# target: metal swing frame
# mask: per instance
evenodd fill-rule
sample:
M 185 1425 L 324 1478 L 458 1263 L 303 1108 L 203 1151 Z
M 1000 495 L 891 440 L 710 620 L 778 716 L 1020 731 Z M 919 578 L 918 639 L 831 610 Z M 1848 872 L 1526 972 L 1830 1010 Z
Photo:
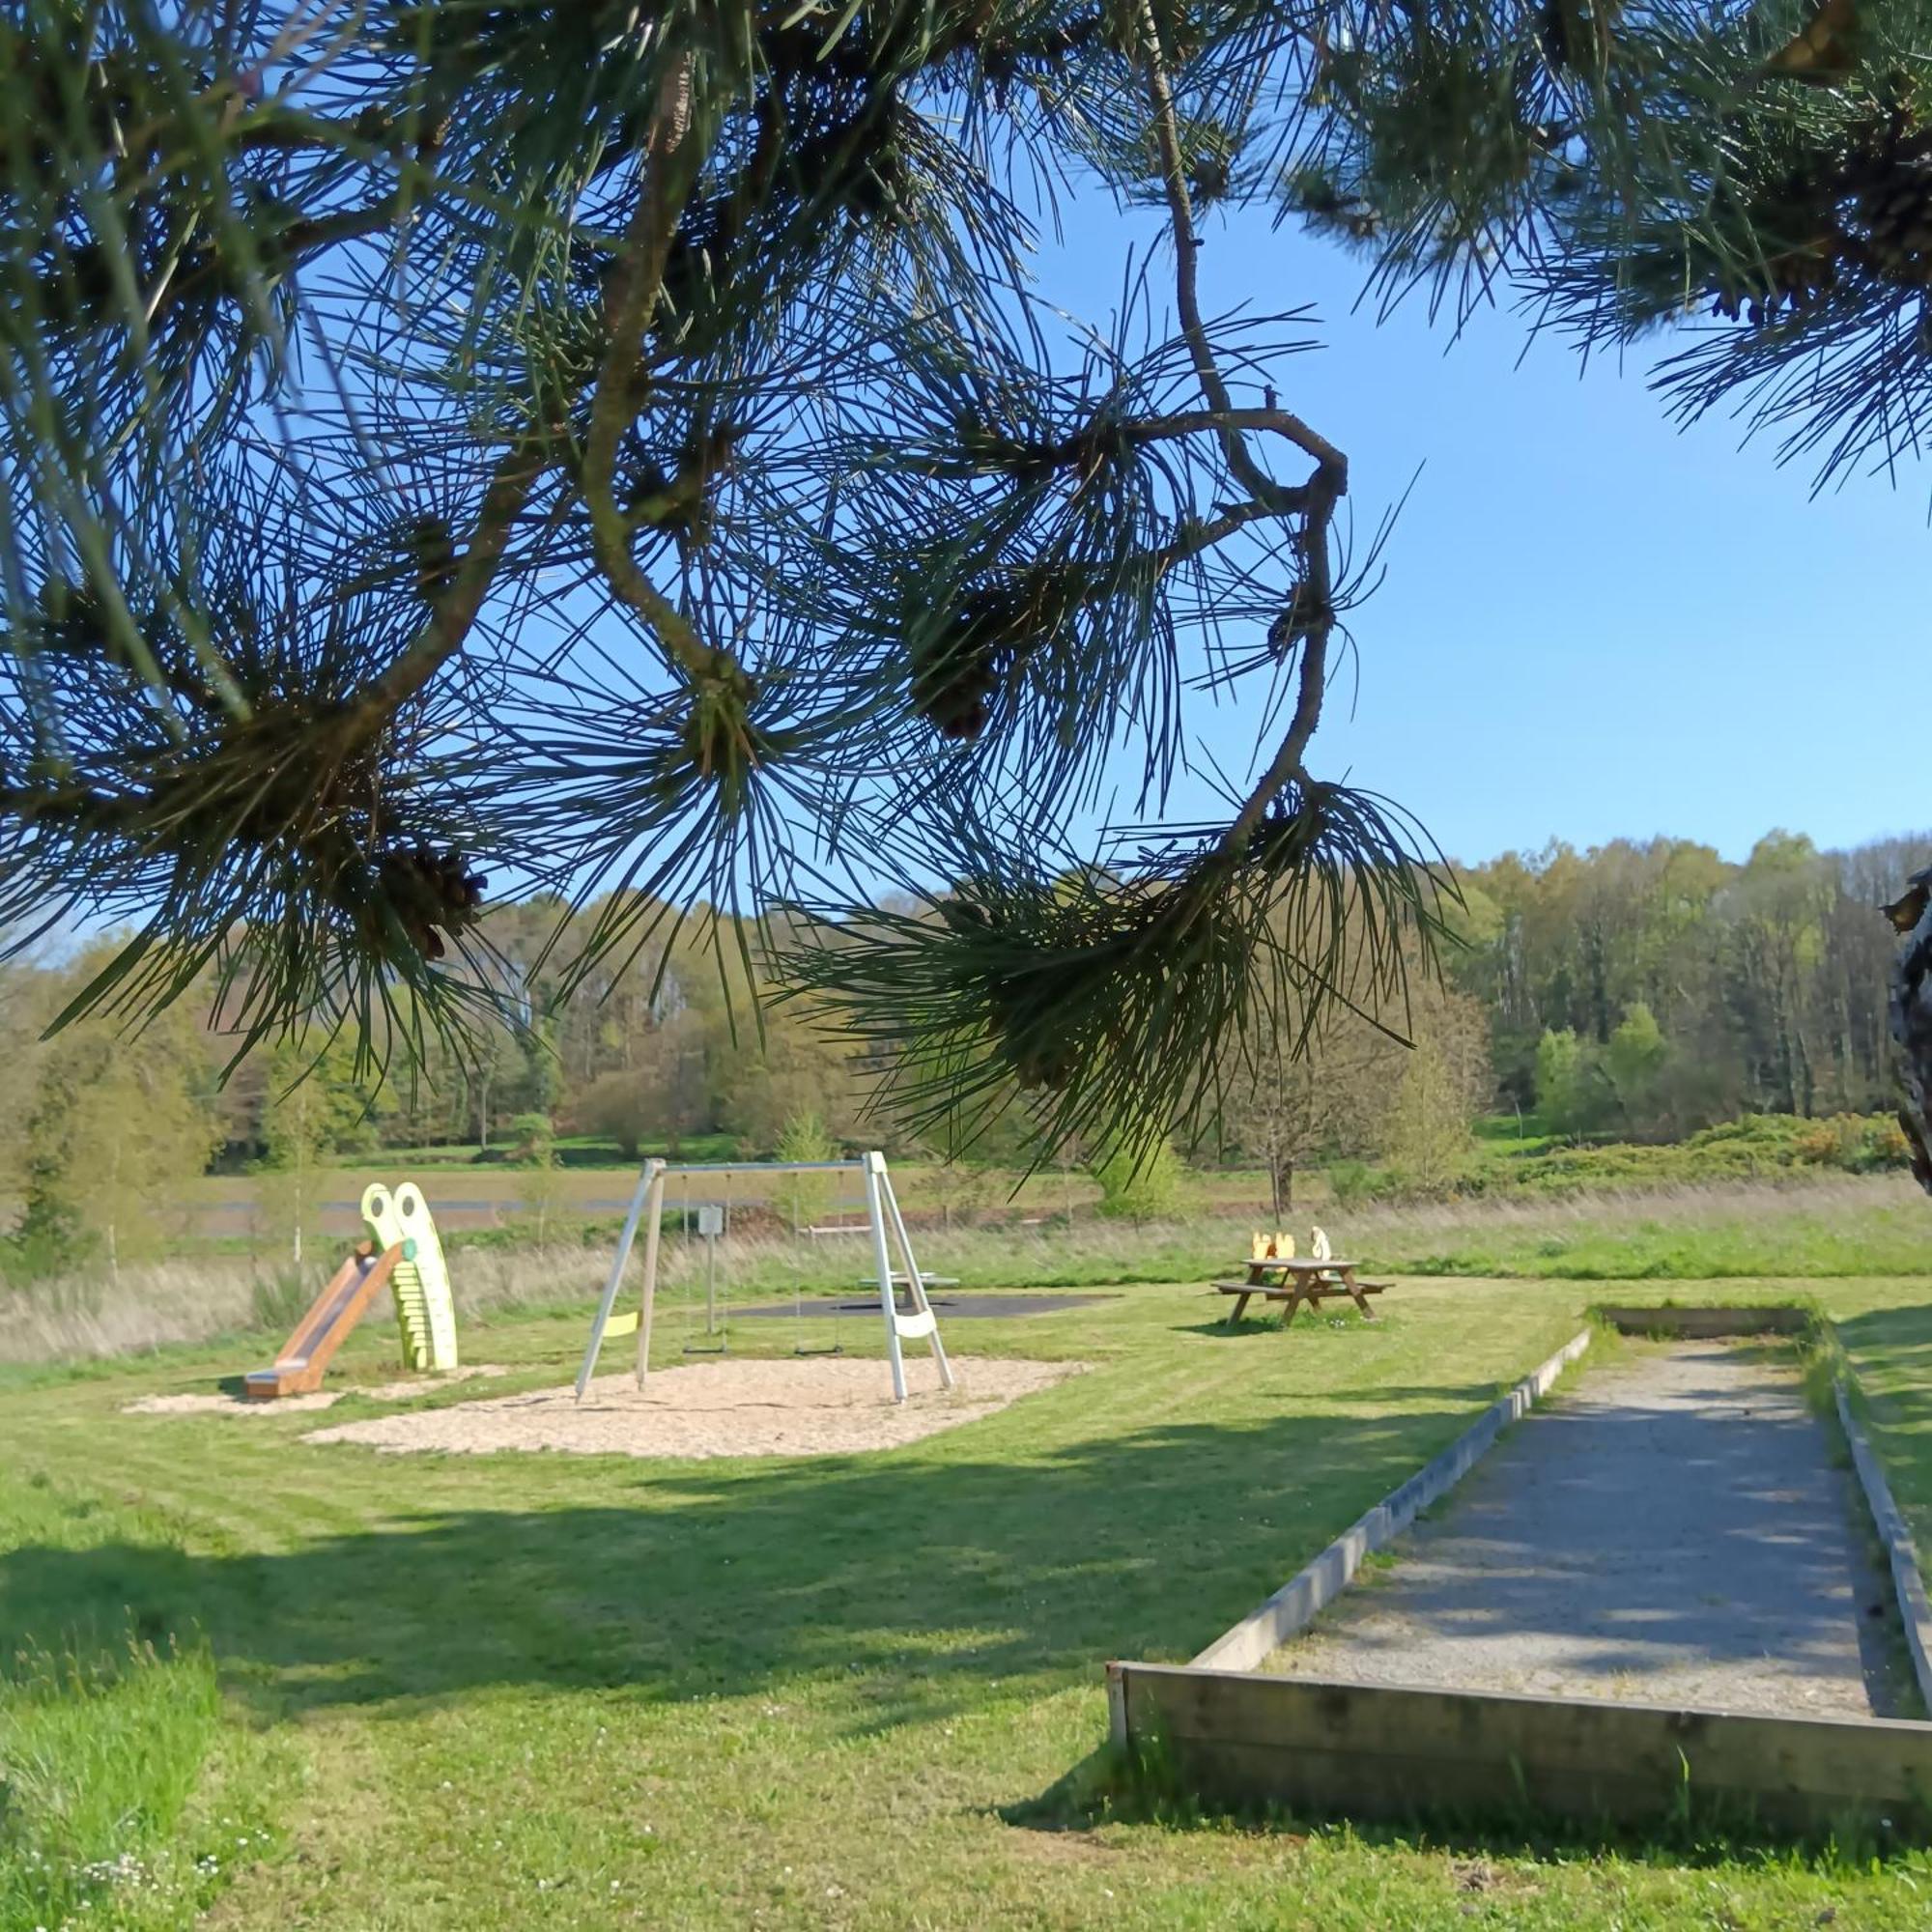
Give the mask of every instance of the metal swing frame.
M 953 1377 L 926 1292 L 927 1278 L 920 1271 L 882 1152 L 874 1151 L 852 1160 L 781 1163 L 730 1162 L 671 1165 L 657 1157 L 647 1160 L 639 1179 L 574 1388 L 581 1402 L 589 1384 L 622 1287 L 626 1267 L 640 1225 L 644 1231 L 642 1296 L 637 1317 L 620 1318 L 619 1333 L 635 1322 L 638 1338 L 636 1379 L 640 1391 L 647 1383 L 666 1187 L 668 1179 L 735 1174 L 857 1173 L 862 1179 L 870 1232 L 895 1402 L 906 1401 L 907 1392 L 901 1342 L 926 1340 L 946 1389 L 953 1388 Z M 911 1307 L 900 1310 L 895 1290 L 903 1283 Z M 904 1266 L 896 1271 L 892 1264 L 895 1245 Z

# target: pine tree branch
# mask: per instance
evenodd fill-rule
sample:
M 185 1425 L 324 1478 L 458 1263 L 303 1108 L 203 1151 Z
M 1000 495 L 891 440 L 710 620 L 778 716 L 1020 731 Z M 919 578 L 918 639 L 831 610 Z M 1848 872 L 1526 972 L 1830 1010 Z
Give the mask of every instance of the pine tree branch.
M 611 589 L 650 625 L 672 658 L 694 681 L 705 673 L 707 651 L 696 630 L 640 570 L 631 553 L 632 524 L 615 500 L 613 481 L 618 441 L 638 415 L 638 384 L 646 333 L 663 289 L 665 270 L 681 215 L 701 172 L 706 134 L 692 135 L 694 62 L 687 52 L 666 73 L 644 148 L 639 201 L 606 291 L 606 346 L 592 400 L 580 486 L 589 515 L 595 558 Z
M 429 622 L 406 650 L 360 697 L 348 713 L 355 735 L 377 731 L 405 703 L 420 693 L 439 669 L 463 649 L 493 584 L 514 530 L 551 459 L 553 437 L 548 426 L 537 426 L 519 438 L 498 463 L 481 500 L 463 557 L 447 589 L 438 597 Z
M 1163 54 L 1153 0 L 1141 0 L 1144 35 L 1143 64 L 1160 155 L 1176 251 L 1178 310 L 1199 380 L 1216 422 L 1231 469 L 1258 501 L 1299 511 L 1303 521 L 1297 539 L 1300 572 L 1292 608 L 1305 607 L 1306 620 L 1297 625 L 1301 655 L 1296 707 L 1288 731 L 1271 763 L 1218 844 L 1223 855 L 1238 855 L 1283 787 L 1303 773 L 1306 750 L 1320 720 L 1325 682 L 1326 651 L 1335 619 L 1328 540 L 1335 509 L 1348 488 L 1347 458 L 1293 413 L 1269 409 L 1267 425 L 1316 461 L 1316 470 L 1293 501 L 1254 461 L 1241 435 L 1241 426 L 1203 322 L 1198 294 L 1197 240 L 1173 89 Z
M 1293 414 L 1273 407 L 1226 407 L 1122 421 L 1097 416 L 1084 428 L 1053 441 L 1035 444 L 1017 443 L 1001 451 L 998 459 L 1005 467 L 1025 466 L 1057 469 L 1091 463 L 1100 443 L 1113 440 L 1137 447 L 1212 433 L 1226 445 L 1228 437 L 1243 432 L 1273 432 L 1298 441 L 1306 429 Z M 1256 493 L 1256 514 L 1280 515 L 1305 509 L 1312 496 L 1307 486 L 1283 484 L 1262 475 L 1263 490 Z
M 593 403 L 582 482 L 605 572 L 620 594 L 651 623 L 693 675 L 701 668 L 702 640 L 629 558 L 629 530 L 611 494 L 615 442 L 635 410 L 634 381 L 646 322 L 657 298 L 679 210 L 669 207 L 660 172 L 647 164 L 647 177 L 622 259 L 613 272 L 606 305 L 608 344 Z M 547 461 L 553 436 L 541 426 L 521 438 L 500 462 L 486 492 L 461 565 L 421 636 L 355 707 L 358 724 L 378 725 L 424 687 L 439 668 L 463 648 L 491 587 L 516 522 L 527 505 Z M 682 74 L 682 93 L 662 103 L 650 144 L 654 154 L 663 129 L 676 122 L 667 154 L 682 146 L 690 112 L 688 56 L 672 75 Z M 606 556 L 611 516 L 621 536 L 612 556 Z
M 1179 119 L 1151 0 L 1141 0 L 1145 43 L 1144 70 L 1151 106 L 1176 250 L 1178 310 L 1200 384 L 1211 409 L 1225 419 L 1235 415 L 1235 407 L 1206 330 L 1198 295 L 1198 247 L 1186 162 L 1179 143 Z M 1323 469 L 1337 471 L 1343 480 L 1337 496 L 1346 492 L 1346 457 L 1292 412 L 1272 412 L 1278 420 L 1270 424 Z M 1232 470 L 1255 497 L 1265 498 L 1284 488 L 1257 465 L 1233 421 L 1222 424 L 1222 442 Z

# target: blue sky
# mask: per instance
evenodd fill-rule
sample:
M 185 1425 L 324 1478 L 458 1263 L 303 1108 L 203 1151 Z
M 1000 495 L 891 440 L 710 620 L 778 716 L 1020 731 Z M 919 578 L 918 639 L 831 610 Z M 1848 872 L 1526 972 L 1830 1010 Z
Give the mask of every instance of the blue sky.
M 1340 250 L 1253 214 L 1207 223 L 1200 273 L 1208 313 L 1316 305 L 1324 351 L 1283 358 L 1280 398 L 1349 454 L 1357 528 L 1366 535 L 1423 467 L 1385 554 L 1385 584 L 1350 620 L 1359 647 L 1359 694 L 1345 670 L 1319 738 L 1314 769 L 1392 796 L 1415 811 L 1452 856 L 1472 862 L 1557 838 L 1581 845 L 1663 833 L 1699 838 L 1739 859 L 1773 826 L 1804 832 L 1831 847 L 1932 821 L 1932 798 L 1899 778 L 1920 762 L 1888 751 L 1924 675 L 1930 469 L 1859 478 L 1814 500 L 1804 460 L 1779 468 L 1771 439 L 1741 446 L 1742 425 L 1716 415 L 1680 432 L 1646 386 L 1648 355 L 1588 367 L 1553 333 L 1524 349 L 1525 326 L 1510 311 L 1483 315 L 1457 340 L 1413 301 L 1387 324 L 1355 307 L 1363 266 Z M 1158 223 L 1088 197 L 1065 213 L 1068 239 L 1040 262 L 1042 288 L 1090 320 L 1101 320 L 1128 245 L 1148 246 Z M 1202 703 L 1195 713 L 1202 742 L 1232 771 L 1245 772 L 1254 724 Z

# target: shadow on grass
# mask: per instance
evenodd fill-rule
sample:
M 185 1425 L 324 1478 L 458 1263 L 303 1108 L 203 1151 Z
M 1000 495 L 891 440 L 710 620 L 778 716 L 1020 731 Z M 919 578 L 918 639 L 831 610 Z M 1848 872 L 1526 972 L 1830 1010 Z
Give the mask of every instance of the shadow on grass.
M 1374 1391 L 1413 1405 L 1391 1415 L 1333 1407 L 1229 1424 L 1167 1423 L 989 1461 L 948 1452 L 943 1440 L 909 1451 L 780 1463 L 649 1463 L 555 1456 L 414 1459 L 340 1447 L 300 1449 L 249 1467 L 277 1487 L 232 1499 L 270 1548 L 184 1547 L 163 1529 L 135 1532 L 99 1505 L 0 1554 L 0 1652 L 84 1629 L 205 1632 L 235 1686 L 268 1710 L 448 1697 L 498 1683 L 623 1688 L 654 1700 L 742 1694 L 819 1672 L 852 1683 L 867 1729 L 971 1707 L 995 1684 L 1026 1693 L 1098 1679 L 1106 1658 L 1184 1658 L 1256 1606 L 1342 1528 L 1448 1442 L 1494 1392 L 1486 1386 Z M 1464 1510 L 1487 1548 L 1523 1542 L 1520 1561 L 1453 1563 L 1446 1545 L 1426 1614 L 1460 1632 L 1561 1644 L 1575 1668 L 1643 1675 L 1665 1651 L 1761 1659 L 1760 1605 L 1776 1605 L 1793 1667 L 1823 1645 L 1856 1656 L 1868 1635 L 1850 1594 L 1839 1485 L 1798 1482 L 1816 1455 L 1809 1416 L 1713 1429 L 1695 1390 L 1679 1412 L 1552 1413 L 1537 1422 L 1537 1495 L 1576 1535 L 1536 1537 L 1505 1503 L 1504 1462 Z M 1607 1605 L 1595 1578 L 1609 1545 L 1633 1553 Z M 1719 1612 L 1704 1591 L 1714 1556 L 1737 1606 Z
M 1382 1318 L 1371 1323 L 1352 1311 L 1349 1315 L 1298 1313 L 1294 1321 L 1284 1329 L 1278 1310 L 1264 1316 L 1245 1316 L 1232 1325 L 1224 1316 L 1202 1322 L 1174 1324 L 1173 1332 L 1225 1340 L 1255 1336 L 1266 1332 L 1291 1338 L 1313 1330 L 1333 1328 L 1369 1331 L 1388 1326 Z
M 141 1630 L 204 1632 L 234 1689 L 268 1717 L 310 1707 L 458 1697 L 488 1685 L 610 1686 L 655 1701 L 748 1693 L 801 1675 L 833 1674 L 856 1688 L 867 1730 L 965 1709 L 998 1684 L 1021 1694 L 1099 1679 L 1108 1656 L 1185 1656 L 1270 1592 L 1347 1521 L 1403 1479 L 1467 1418 L 1446 1391 L 1435 1406 L 1390 1416 L 1285 1416 L 1241 1426 L 1168 1425 L 996 1463 L 900 1453 L 781 1463 L 640 1464 L 613 1459 L 506 1458 L 433 1463 L 443 1494 L 533 1496 L 524 1507 L 412 1507 L 413 1460 L 337 1448 L 301 1452 L 278 1467 L 278 1491 L 235 1501 L 288 1547 L 263 1551 L 138 1540 L 96 1502 L 73 1502 L 79 1520 L 0 1553 L 0 1657 L 29 1637 Z
M 1932 1302 L 1876 1309 L 1833 1322 L 1840 1341 L 1868 1386 L 1880 1428 L 1907 1434 L 1932 1434 Z M 1932 1464 L 1932 1447 L 1922 1452 Z

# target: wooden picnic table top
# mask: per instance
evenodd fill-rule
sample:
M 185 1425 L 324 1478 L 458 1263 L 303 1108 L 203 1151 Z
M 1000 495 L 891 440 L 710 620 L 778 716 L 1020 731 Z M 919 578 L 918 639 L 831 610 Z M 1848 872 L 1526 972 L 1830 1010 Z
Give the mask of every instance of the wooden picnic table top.
M 1252 1269 L 1277 1269 L 1293 1273 L 1308 1273 L 1352 1269 L 1360 1264 L 1354 1261 L 1344 1257 L 1322 1259 L 1296 1257 L 1272 1257 L 1259 1258 L 1247 1257 L 1235 1264 Z

